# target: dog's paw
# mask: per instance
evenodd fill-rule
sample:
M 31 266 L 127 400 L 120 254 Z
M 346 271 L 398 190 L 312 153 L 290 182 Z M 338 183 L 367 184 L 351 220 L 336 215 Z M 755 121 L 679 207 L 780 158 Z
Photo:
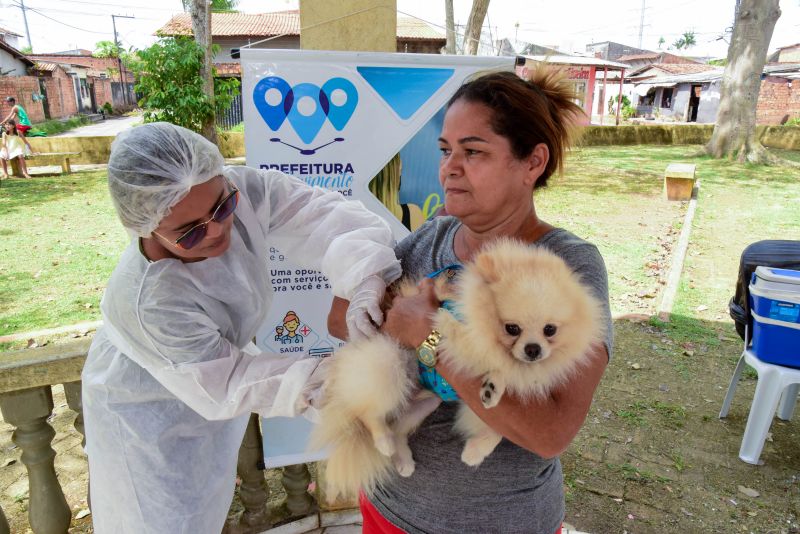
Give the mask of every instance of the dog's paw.
M 471 440 L 467 440 L 461 455 L 461 461 L 467 465 L 475 467 L 481 464 L 487 455 L 485 454 L 478 442 Z
M 383 455 L 389 457 L 393 456 L 396 451 L 395 443 L 391 435 L 383 435 L 376 438 L 374 441 L 375 448 Z
M 481 385 L 480 396 L 482 404 L 487 409 L 495 407 L 499 402 L 502 395 L 491 379 L 487 377 Z
M 395 456 L 393 459 L 395 468 L 399 475 L 403 477 L 410 477 L 414 473 L 415 469 L 415 462 L 410 458 Z

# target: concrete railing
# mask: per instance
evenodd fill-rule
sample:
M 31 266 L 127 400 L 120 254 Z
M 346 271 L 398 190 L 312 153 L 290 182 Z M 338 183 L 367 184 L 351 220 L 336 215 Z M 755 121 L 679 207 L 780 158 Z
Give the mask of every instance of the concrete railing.
M 54 463 L 56 454 L 51 444 L 57 433 L 48 421 L 54 409 L 51 385 L 63 384 L 68 407 L 76 413 L 75 429 L 84 437 L 80 375 L 90 344 L 90 340 L 79 340 L 71 343 L 4 353 L 0 362 L 0 410 L 6 423 L 14 427 L 12 441 L 21 449 L 21 460 L 27 470 L 29 485 L 28 521 L 34 534 L 66 534 L 72 521 L 72 514 L 56 474 Z M 237 471 L 241 480 L 239 494 L 244 510 L 237 525 L 225 528 L 240 534 L 265 531 L 275 518 L 301 517 L 317 512 L 315 500 L 308 492 L 311 475 L 305 464 L 284 467 L 281 481 L 287 496 L 285 501 L 271 510 L 268 505 L 269 491 L 263 469 L 262 439 L 258 415 L 252 414 L 239 454 Z M 9 525 L 0 507 L 0 534 L 9 534 Z
M 685 144 L 705 144 L 710 140 L 714 124 L 649 124 L 647 125 L 589 126 L 584 128 L 580 144 L 586 146 L 632 145 L 640 144 L 678 145 Z M 70 160 L 74 164 L 107 163 L 113 136 L 100 137 L 73 137 L 29 138 L 35 151 L 47 153 L 81 152 Z M 757 126 L 757 135 L 763 145 L 772 148 L 800 150 L 800 126 Z M 244 134 L 239 132 L 231 132 L 219 134 L 219 145 L 224 158 L 245 156 Z

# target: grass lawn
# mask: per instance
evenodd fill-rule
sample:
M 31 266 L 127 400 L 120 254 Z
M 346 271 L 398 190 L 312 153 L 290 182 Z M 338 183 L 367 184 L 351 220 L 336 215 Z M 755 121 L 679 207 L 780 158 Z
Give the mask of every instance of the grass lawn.
M 105 171 L 76 172 L 68 176 L 36 177 L 31 180 L 10 179 L 3 182 L 0 192 L 0 211 L 2 223 L 0 246 L 0 335 L 66 325 L 99 318 L 98 305 L 107 280 L 128 238 L 117 219 L 108 195 Z

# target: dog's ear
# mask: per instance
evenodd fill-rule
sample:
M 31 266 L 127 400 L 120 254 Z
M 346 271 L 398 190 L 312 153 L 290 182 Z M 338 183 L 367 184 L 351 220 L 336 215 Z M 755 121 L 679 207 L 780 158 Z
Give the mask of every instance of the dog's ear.
M 490 253 L 483 252 L 476 257 L 474 263 L 477 273 L 488 283 L 492 283 L 498 281 L 497 269 L 495 260 Z

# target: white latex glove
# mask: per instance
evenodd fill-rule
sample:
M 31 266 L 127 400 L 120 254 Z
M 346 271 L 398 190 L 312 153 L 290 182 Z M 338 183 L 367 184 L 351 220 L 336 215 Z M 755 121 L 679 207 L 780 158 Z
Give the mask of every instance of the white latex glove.
M 385 293 L 386 285 L 380 276 L 375 275 L 367 278 L 356 288 L 346 313 L 346 323 L 348 328 L 349 340 L 353 340 L 371 336 L 377 334 L 377 329 L 383 322 L 384 317 L 380 305 Z
M 303 387 L 294 405 L 295 414 L 302 415 L 313 422 L 318 422 L 319 418 L 318 410 L 321 406 L 322 401 L 329 368 L 333 357 L 326 357 L 320 359 L 316 368 L 311 374 L 308 380 Z

